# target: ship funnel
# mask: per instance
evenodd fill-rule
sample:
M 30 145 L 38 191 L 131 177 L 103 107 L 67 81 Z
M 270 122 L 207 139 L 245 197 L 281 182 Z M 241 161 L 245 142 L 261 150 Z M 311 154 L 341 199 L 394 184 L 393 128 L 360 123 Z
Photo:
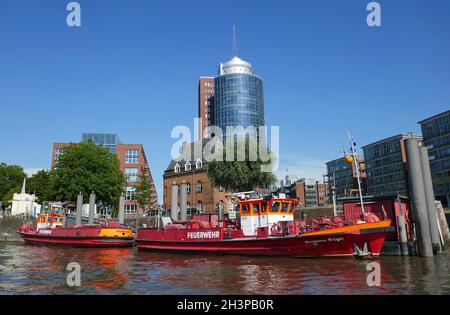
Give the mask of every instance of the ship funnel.
M 120 224 L 124 224 L 124 197 L 125 196 L 121 195 L 119 201 L 118 219 L 118 220 Z
M 82 217 L 82 211 L 83 199 L 83 195 L 80 193 L 77 197 L 76 214 L 76 218 L 75 225 L 81 225 Z
M 186 182 L 183 182 L 181 185 L 181 220 L 183 221 L 187 220 L 187 186 Z
M 95 201 L 96 197 L 94 192 L 93 191 L 90 195 L 89 206 L 89 211 L 88 224 L 93 224 L 94 222 L 95 205 Z

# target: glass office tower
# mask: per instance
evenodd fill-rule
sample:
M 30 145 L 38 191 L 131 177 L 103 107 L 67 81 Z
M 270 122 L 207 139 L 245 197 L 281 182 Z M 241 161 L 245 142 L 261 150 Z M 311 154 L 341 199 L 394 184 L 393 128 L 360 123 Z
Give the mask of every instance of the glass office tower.
M 263 82 L 261 78 L 254 74 L 253 69 L 251 64 L 235 56 L 229 61 L 219 65 L 219 76 L 216 77 L 214 82 L 215 92 L 215 124 L 222 129 L 224 138 L 227 138 L 226 129 L 227 126 L 235 127 L 240 126 L 246 128 L 253 125 L 257 131 L 259 126 L 264 126 L 264 111 Z

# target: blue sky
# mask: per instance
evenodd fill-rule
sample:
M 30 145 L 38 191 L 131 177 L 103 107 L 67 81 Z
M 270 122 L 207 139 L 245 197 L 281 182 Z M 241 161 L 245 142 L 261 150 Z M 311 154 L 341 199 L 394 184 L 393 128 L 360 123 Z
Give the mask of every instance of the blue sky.
M 287 168 L 293 177 L 320 177 L 326 171 L 323 163 L 339 156 L 349 128 L 360 146 L 386 137 L 406 131 L 421 132 L 417 121 L 450 108 L 450 0 L 411 0 L 381 1 L 381 28 L 369 28 L 366 23 L 368 0 L 336 1 L 185 0 L 180 1 L 81 0 L 81 28 L 69 28 L 66 23 L 68 0 L 0 0 L 0 161 L 21 165 L 28 170 L 50 168 L 52 142 L 79 141 L 82 132 L 117 132 L 125 143 L 140 143 L 144 145 L 160 197 L 163 171 L 170 159 L 170 149 L 176 140 L 170 137 L 171 129 L 178 124 L 193 127 L 193 119 L 197 114 L 197 86 L 199 76 L 215 76 L 218 63 L 228 60 L 231 54 L 232 25 L 237 24 L 238 56 L 252 63 L 256 71 L 264 80 L 265 114 L 267 125 L 280 125 L 280 166 L 278 175 L 284 176 Z

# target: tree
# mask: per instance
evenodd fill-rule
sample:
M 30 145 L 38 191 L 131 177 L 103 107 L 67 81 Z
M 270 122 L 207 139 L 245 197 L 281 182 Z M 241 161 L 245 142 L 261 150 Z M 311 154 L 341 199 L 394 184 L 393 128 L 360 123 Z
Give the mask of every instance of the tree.
M 22 186 L 18 185 L 9 190 L 3 197 L 2 200 L 4 209 L 9 208 L 7 207 L 11 205 L 10 204 L 13 198 L 15 192 L 16 193 L 20 193 L 21 191 L 21 187 Z
M 140 175 L 140 183 L 137 187 L 136 193 L 135 196 L 136 200 L 140 206 L 143 210 L 143 212 L 149 211 L 148 207 L 150 203 L 152 195 L 151 186 L 150 182 L 148 180 L 147 176 L 143 175 Z
M 248 139 L 245 140 L 241 139 L 235 142 L 235 144 L 231 153 L 234 157 L 233 161 L 226 161 L 227 152 L 225 146 L 223 150 L 223 158 L 221 162 L 216 159 L 207 163 L 208 178 L 215 187 L 222 186 L 225 190 L 238 191 L 248 191 L 257 188 L 267 188 L 275 182 L 276 178 L 272 172 L 267 172 L 262 170 L 261 167 L 270 163 L 275 158 L 271 153 L 269 161 L 265 162 L 261 159 L 259 152 L 259 146 L 264 145 L 259 143 L 257 144 Z M 238 161 L 238 151 L 239 147 L 244 147 L 245 144 L 245 156 L 243 161 Z M 255 159 L 250 159 L 250 148 L 253 146 L 256 150 L 257 154 Z M 266 149 L 265 147 L 260 149 Z
M 38 199 L 39 203 L 40 202 L 53 200 L 54 195 L 53 190 L 54 172 L 46 170 L 40 170 L 35 174 L 28 179 L 27 178 L 26 189 L 29 193 L 34 193 Z
M 21 187 L 21 186 L 26 175 L 23 170 L 23 168 L 17 165 L 8 165 L 4 163 L 0 163 L 0 199 L 5 199 L 5 195 L 9 193 L 10 191 L 18 186 Z
M 107 205 L 116 206 L 123 190 L 125 179 L 120 169 L 117 157 L 104 147 L 95 145 L 90 141 L 69 145 L 61 156 L 54 173 L 54 178 L 53 187 L 55 199 L 61 201 L 75 201 L 79 192 L 83 194 L 84 200 L 89 200 L 89 195 L 93 190 L 96 195 L 96 202 Z

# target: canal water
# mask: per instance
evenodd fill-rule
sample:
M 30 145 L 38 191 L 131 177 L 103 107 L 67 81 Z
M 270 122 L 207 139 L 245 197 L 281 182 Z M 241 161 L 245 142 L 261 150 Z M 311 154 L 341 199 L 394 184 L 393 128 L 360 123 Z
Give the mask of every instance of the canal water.
M 0 294 L 189 294 L 434 294 L 450 294 L 450 257 L 449 253 L 432 258 L 402 257 L 382 257 L 376 260 L 380 265 L 381 277 L 380 286 L 369 286 L 366 278 L 374 279 L 367 270 L 368 261 L 359 261 L 352 258 L 327 259 L 261 258 L 233 256 L 207 256 L 144 252 L 135 248 L 117 249 L 88 249 L 34 246 L 29 245 L 0 243 Z M 81 287 L 69 287 L 66 283 L 67 274 L 66 267 L 69 262 L 77 262 L 81 267 Z

